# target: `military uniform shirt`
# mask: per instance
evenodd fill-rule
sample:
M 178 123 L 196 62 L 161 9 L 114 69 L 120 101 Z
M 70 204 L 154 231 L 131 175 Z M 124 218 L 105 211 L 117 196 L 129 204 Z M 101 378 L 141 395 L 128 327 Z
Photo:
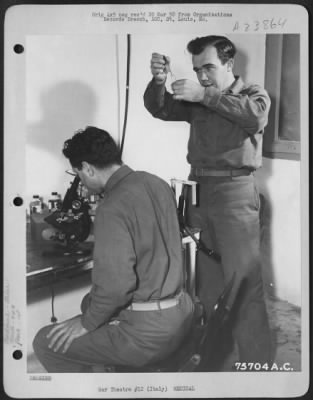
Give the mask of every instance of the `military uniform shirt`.
M 171 188 L 166 182 L 151 174 L 144 172 L 135 172 L 124 164 L 111 176 L 107 183 L 96 211 L 94 230 L 95 239 L 94 254 L 94 267 L 92 273 L 92 285 L 89 307 L 82 317 L 82 324 L 87 330 L 92 330 L 107 322 L 122 309 L 132 302 L 145 302 L 172 297 L 182 289 L 183 273 L 182 247 L 177 215 L 175 198 Z
M 185 121 L 190 123 L 190 133 L 187 160 L 193 167 L 202 167 L 214 169 L 230 169 L 247 168 L 253 171 L 262 165 L 262 140 L 265 127 L 267 123 L 270 104 L 270 99 L 266 91 L 258 85 L 245 85 L 240 77 L 236 77 L 235 82 L 223 92 L 214 87 L 206 87 L 203 102 L 180 101 L 173 99 L 172 94 L 167 91 L 165 85 L 157 85 L 153 79 L 146 89 L 144 96 L 144 105 L 154 117 L 168 121 Z

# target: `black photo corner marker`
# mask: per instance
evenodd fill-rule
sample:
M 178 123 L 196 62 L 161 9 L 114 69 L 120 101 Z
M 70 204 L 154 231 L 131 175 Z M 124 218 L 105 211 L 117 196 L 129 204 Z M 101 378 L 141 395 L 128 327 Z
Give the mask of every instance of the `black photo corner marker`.
M 13 50 L 14 48 L 14 52 L 18 54 L 20 54 L 24 52 L 24 46 L 20 44 L 15 44 Z
M 13 200 L 13 204 L 16 206 L 21 206 L 23 204 L 23 200 L 22 197 L 18 196 L 16 196 Z
M 12 355 L 15 360 L 20 360 L 22 358 L 23 354 L 21 350 L 15 350 Z

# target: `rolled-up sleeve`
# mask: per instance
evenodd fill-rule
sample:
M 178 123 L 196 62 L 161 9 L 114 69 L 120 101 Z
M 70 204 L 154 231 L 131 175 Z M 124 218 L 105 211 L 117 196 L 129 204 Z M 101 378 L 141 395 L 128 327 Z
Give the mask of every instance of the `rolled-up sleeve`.
M 218 113 L 225 118 L 230 120 L 236 123 L 248 133 L 251 134 L 262 132 L 267 123 L 270 106 L 270 99 L 266 91 L 257 85 L 253 85 L 237 94 L 220 92 L 215 88 L 206 88 L 204 97 L 202 104 Z
M 92 288 L 90 294 L 90 301 L 88 307 L 82 316 L 82 323 L 85 328 L 90 331 L 109 321 L 112 315 L 131 301 L 133 292 L 136 288 L 136 275 L 135 271 L 136 257 L 132 241 L 131 235 L 127 226 L 127 219 L 123 216 L 121 212 L 103 209 L 100 206 L 97 211 L 95 226 L 94 267 L 92 274 Z
M 148 85 L 145 91 L 144 96 L 144 104 L 146 109 L 156 118 L 167 121 L 183 121 L 190 122 L 191 110 L 191 106 L 189 102 L 183 101 L 174 100 L 172 94 L 167 91 L 165 85 L 158 85 L 152 80 Z

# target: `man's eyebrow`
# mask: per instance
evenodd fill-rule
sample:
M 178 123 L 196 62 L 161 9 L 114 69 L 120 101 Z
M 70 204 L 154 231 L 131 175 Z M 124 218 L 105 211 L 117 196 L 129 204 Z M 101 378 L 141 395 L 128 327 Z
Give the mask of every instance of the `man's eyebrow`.
M 204 68 L 216 67 L 215 66 L 215 65 L 211 63 L 206 63 L 208 64 L 205 64 L 200 67 L 195 67 L 192 69 L 196 72 L 201 69 Z

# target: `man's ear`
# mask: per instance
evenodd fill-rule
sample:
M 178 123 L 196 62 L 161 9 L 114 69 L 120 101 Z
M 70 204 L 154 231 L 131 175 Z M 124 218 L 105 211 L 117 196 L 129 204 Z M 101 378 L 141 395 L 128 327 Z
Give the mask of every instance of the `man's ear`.
M 232 71 L 234 64 L 234 58 L 233 60 L 232 58 L 228 60 L 227 63 L 227 70 L 228 72 Z
M 93 176 L 94 174 L 94 167 L 92 165 L 85 161 L 82 161 L 82 170 L 89 176 Z

